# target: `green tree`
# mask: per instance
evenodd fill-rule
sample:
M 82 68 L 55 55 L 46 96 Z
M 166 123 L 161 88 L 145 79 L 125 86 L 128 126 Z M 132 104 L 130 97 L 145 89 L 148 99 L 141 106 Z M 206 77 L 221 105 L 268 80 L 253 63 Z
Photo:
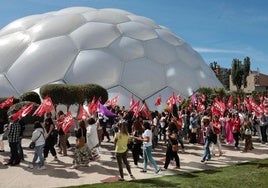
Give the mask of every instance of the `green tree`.
M 240 90 L 242 85 L 243 77 L 242 63 L 241 62 L 239 59 L 233 59 L 232 63 L 232 67 L 231 74 L 232 83 L 236 86 L 237 90 Z
M 247 88 L 247 76 L 249 75 L 250 67 L 250 59 L 251 58 L 248 57 L 244 58 L 244 68 L 243 72 L 244 70 L 243 79 L 244 83 L 243 83 L 245 88 L 246 86 Z

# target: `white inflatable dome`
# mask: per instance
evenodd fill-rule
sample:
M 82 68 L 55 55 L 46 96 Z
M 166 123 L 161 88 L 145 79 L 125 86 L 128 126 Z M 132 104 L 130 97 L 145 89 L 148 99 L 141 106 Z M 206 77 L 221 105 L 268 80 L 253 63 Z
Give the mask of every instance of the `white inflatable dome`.
M 172 92 L 187 97 L 200 87 L 223 87 L 215 76 L 213 72 L 197 53 L 184 41 L 168 29 L 145 17 L 139 16 L 123 10 L 115 9 L 95 9 L 87 7 L 72 7 L 49 13 L 29 16 L 16 20 L 0 30 L 0 97 L 18 96 L 27 91 L 38 89 L 45 84 L 52 83 L 61 83 L 76 84 L 93 83 L 101 85 L 108 90 L 109 98 L 120 95 L 118 105 L 125 105 L 128 109 L 131 95 L 135 95 L 135 100 L 145 100 L 151 109 L 155 110 L 154 103 L 157 96 L 161 95 L 163 103 L 169 98 Z

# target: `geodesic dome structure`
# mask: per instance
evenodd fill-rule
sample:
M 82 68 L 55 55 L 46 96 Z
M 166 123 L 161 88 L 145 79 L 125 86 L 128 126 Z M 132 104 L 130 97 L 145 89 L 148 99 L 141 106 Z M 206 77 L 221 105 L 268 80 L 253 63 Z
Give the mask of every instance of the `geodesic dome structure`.
M 109 98 L 120 94 L 118 105 L 124 105 L 128 108 L 132 93 L 136 99 L 145 100 L 150 108 L 154 108 L 154 103 L 157 96 L 161 95 L 164 102 L 174 92 L 185 97 L 189 96 L 200 87 L 223 87 L 215 76 L 213 72 L 197 53 L 184 41 L 168 29 L 145 17 L 139 16 L 123 10 L 109 8 L 105 9 L 97 9 L 86 7 L 72 7 L 44 14 L 28 16 L 17 20 L 9 24 L 0 31 L 0 96 L 17 96 L 27 91 L 36 89 L 48 83 L 65 83 L 76 84 L 93 83 L 101 85 L 108 90 Z

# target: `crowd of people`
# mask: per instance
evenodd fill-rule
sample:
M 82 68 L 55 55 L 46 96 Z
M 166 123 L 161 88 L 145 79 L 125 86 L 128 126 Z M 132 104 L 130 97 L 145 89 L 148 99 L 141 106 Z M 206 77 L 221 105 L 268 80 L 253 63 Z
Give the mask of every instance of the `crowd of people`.
M 141 113 L 136 117 L 133 112 L 124 109 L 117 106 L 111 110 L 118 116 L 112 117 L 107 117 L 103 114 L 96 112 L 90 117 L 86 119 L 80 119 L 74 129 L 74 133 L 76 138 L 76 143 L 72 143 L 74 147 L 73 153 L 68 153 L 68 137 L 69 133 L 64 132 L 62 128 L 62 120 L 65 115 L 63 111 L 57 112 L 55 119 L 50 112 L 46 114 L 44 122 L 35 122 L 31 139 L 35 144 L 34 150 L 35 154 L 31 162 L 28 167 L 42 170 L 46 170 L 45 162 L 50 152 L 56 162 L 61 157 L 72 156 L 73 160 L 72 169 L 76 169 L 82 166 L 88 166 L 90 161 L 98 159 L 101 155 L 99 150 L 106 136 L 107 142 L 114 142 L 114 151 L 118 166 L 120 181 L 124 181 L 123 162 L 130 176 L 135 179 L 131 171 L 131 167 L 137 167 L 142 160 L 143 163 L 141 173 L 147 173 L 148 161 L 152 164 L 155 174 L 159 174 L 163 171 L 167 170 L 171 161 L 175 159 L 176 169 L 181 169 L 178 147 L 182 153 L 188 148 L 185 148 L 184 143 L 204 145 L 204 155 L 200 158 L 201 164 L 209 160 L 217 154 L 220 156 L 224 154 L 222 150 L 222 143 L 233 145 L 234 149 L 243 152 L 248 152 L 254 148 L 251 136 L 256 135 L 261 143 L 267 144 L 268 115 L 264 113 L 258 117 L 253 113 L 239 109 L 226 110 L 224 114 L 220 115 L 212 114 L 211 110 L 207 109 L 201 112 L 185 109 L 173 111 L 166 110 L 162 112 L 155 111 L 150 113 L 150 118 L 146 117 Z M 21 146 L 21 140 L 23 136 L 24 125 L 20 120 L 14 121 L 10 119 L 7 127 L 8 135 L 8 141 L 10 149 L 10 159 L 6 165 L 16 166 L 24 159 L 23 150 Z M 166 145 L 165 161 L 163 167 L 159 167 L 154 159 L 153 152 L 154 148 L 158 147 L 159 140 Z M 3 139 L 3 134 L 5 131 L 5 126 L 1 124 L 0 135 L 0 152 L 4 152 Z M 128 152 L 132 153 L 133 165 L 129 165 Z M 240 147 L 240 142 L 245 142 L 243 150 Z M 111 128 L 112 132 L 107 132 L 107 127 Z M 57 145 L 58 151 L 55 150 Z

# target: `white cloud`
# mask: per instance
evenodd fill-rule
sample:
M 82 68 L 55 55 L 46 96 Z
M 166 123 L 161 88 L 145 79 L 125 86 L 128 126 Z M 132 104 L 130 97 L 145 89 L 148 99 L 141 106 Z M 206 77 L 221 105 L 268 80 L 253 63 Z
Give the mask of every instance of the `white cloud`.
M 245 53 L 243 51 L 235 50 L 231 50 L 219 49 L 203 48 L 198 47 L 194 47 L 194 51 L 195 50 L 200 53 L 230 53 L 241 54 Z

